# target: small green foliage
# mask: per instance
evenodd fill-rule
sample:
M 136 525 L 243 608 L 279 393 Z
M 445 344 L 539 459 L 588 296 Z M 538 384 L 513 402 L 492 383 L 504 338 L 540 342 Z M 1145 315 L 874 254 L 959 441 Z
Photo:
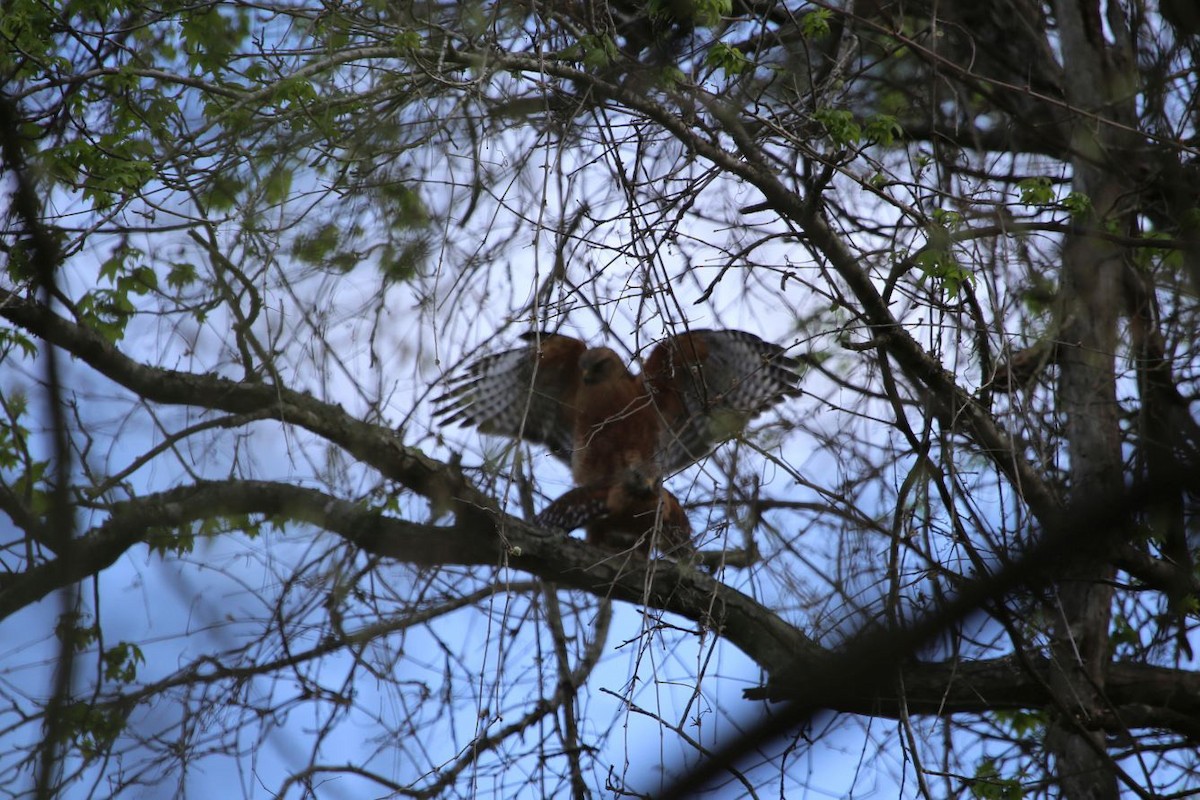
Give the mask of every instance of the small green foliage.
M 37 159 L 50 180 L 78 189 L 84 198 L 99 208 L 106 208 L 137 193 L 154 178 L 156 173 L 151 153 L 153 147 L 145 140 L 143 131 L 131 129 L 132 121 L 118 118 L 119 127 L 96 137 L 94 142 L 82 138 L 69 140 L 56 147 L 49 147 L 38 153 Z
M 888 114 L 875 114 L 867 119 L 863 127 L 863 131 L 866 138 L 884 146 L 889 146 L 893 144 L 896 138 L 902 135 L 903 131 L 896 117 Z
M 228 69 L 234 49 L 248 35 L 250 28 L 250 17 L 245 9 L 230 10 L 228 6 L 223 8 L 224 13 L 213 6 L 185 10 L 181 15 L 179 31 L 184 45 L 183 49 L 192 63 L 206 73 L 218 76 Z
M 1065 210 L 1076 218 L 1089 214 L 1092 210 L 1092 206 L 1089 196 L 1079 192 L 1071 192 L 1060 202 L 1056 202 L 1055 194 L 1052 181 L 1049 177 L 1039 176 L 1024 179 L 1018 182 L 1017 187 L 1020 193 L 1020 202 L 1026 205 L 1042 207 L 1052 207 Z
M 646 7 L 649 18 L 656 23 L 668 25 L 677 22 L 690 22 L 699 27 L 714 27 L 732 13 L 732 0 L 692 0 L 686 3 L 675 0 L 649 0 Z M 690 20 L 684 18 L 690 13 Z
M 956 230 L 961 227 L 963 220 L 962 214 L 956 211 L 941 208 L 933 209 L 932 215 L 933 221 L 940 227 L 947 230 Z
M 916 262 L 926 276 L 940 280 L 949 297 L 956 297 L 964 284 L 973 281 L 974 275 L 960 263 L 950 250 L 927 249 L 917 256 Z
M 1021 800 L 1025 794 L 1019 781 L 1013 778 L 1007 778 L 1001 777 L 994 760 L 990 758 L 985 758 L 977 766 L 974 778 L 968 780 L 968 785 L 973 797 L 983 800 Z
M 407 182 L 398 181 L 385 184 L 379 188 L 381 198 L 388 205 L 390 222 L 403 229 L 415 229 L 425 227 L 430 222 L 430 214 L 419 193 Z
M 98 275 L 99 280 L 112 285 L 112 289 L 98 288 L 94 289 L 80 300 L 78 307 L 82 317 L 109 341 L 114 343 L 123 337 L 126 325 L 136 311 L 131 297 L 149 294 L 158 289 L 158 276 L 153 268 L 139 262 L 143 254 L 135 248 L 124 246 L 117 248 L 101 265 Z
M 995 716 L 998 721 L 1008 725 L 1014 734 L 1021 739 L 1039 738 L 1045 730 L 1049 720 L 1046 712 L 1039 710 L 1018 710 L 1014 711 L 996 711 Z
M 142 265 L 135 268 L 130 274 L 120 277 L 117 281 L 117 288 L 119 292 L 141 295 L 149 294 L 158 288 L 157 274 L 152 267 Z
M 1017 183 L 1017 187 L 1020 193 L 1020 202 L 1026 205 L 1044 206 L 1054 202 L 1054 194 L 1051 181 L 1048 177 L 1040 176 L 1023 179 Z
M 116 343 L 122 339 L 127 325 L 135 312 L 135 308 L 127 296 L 113 290 L 103 289 L 96 289 L 81 298 L 77 307 L 81 320 L 110 343 Z
M 89 615 L 76 612 L 68 612 L 61 615 L 56 625 L 55 632 L 60 641 L 71 646 L 77 651 L 85 649 L 97 640 L 99 636 L 99 627 L 95 624 L 84 624 L 92 620 Z
M 721 70 L 728 76 L 735 76 L 741 74 L 750 66 L 750 62 L 739 49 L 718 41 L 709 50 L 706 56 L 706 62 L 710 67 Z
M 422 39 L 419 31 L 407 30 L 398 33 L 394 39 L 395 46 L 403 50 L 411 50 L 420 47 L 422 43 Z
M 29 432 L 22 427 L 18 433 L 18 438 L 12 443 L 20 448 L 10 451 L 14 467 L 28 462 L 28 467 L 12 483 L 13 493 L 23 498 L 29 511 L 37 517 L 45 517 L 49 512 L 51 499 L 46 487 L 45 476 L 49 466 L 49 461 L 27 461 L 28 454 L 25 448 L 25 440 Z
M 21 350 L 25 357 L 35 357 L 38 351 L 35 342 L 16 329 L 0 327 L 0 361 L 4 361 L 7 354 L 15 347 Z
M 120 642 L 101 653 L 104 666 L 104 672 L 106 679 L 123 683 L 130 683 L 135 680 L 138 665 L 146 663 L 144 656 L 138 645 L 125 642 Z
M 151 551 L 164 556 L 185 554 L 193 552 L 197 538 L 211 538 L 231 531 L 253 538 L 257 537 L 261 530 L 262 521 L 245 514 L 233 514 L 208 517 L 186 525 L 175 527 L 166 526 L 152 528 L 146 531 L 145 540 Z
M 59 24 L 58 16 L 62 11 L 53 4 L 28 0 L 15 0 L 5 3 L 4 10 L 0 15 L 0 36 L 6 45 L 0 52 L 0 64 L 4 65 L 4 74 L 16 84 L 16 78 L 26 78 L 48 68 L 56 39 L 45 34 Z
M 155 173 L 153 164 L 148 161 L 133 157 L 121 158 L 109 151 L 109 157 L 94 165 L 83 184 L 83 192 L 85 197 L 93 201 L 99 207 L 111 206 L 118 198 L 124 198 L 135 194 L 153 178 Z
M 182 555 L 190 553 L 194 550 L 195 536 L 190 528 L 151 527 L 146 530 L 144 539 L 151 552 L 164 556 L 171 555 Z
M 282 110 L 305 107 L 317 98 L 317 93 L 309 79 L 305 76 L 293 76 L 279 81 L 276 85 L 272 97 L 273 103 Z
M 168 287 L 175 289 L 182 289 L 187 287 L 194 283 L 197 279 L 197 272 L 196 268 L 193 264 L 184 262 L 173 262 L 171 266 L 166 279 Z
M 834 143 L 843 147 L 859 142 L 862 136 L 862 129 L 854 120 L 852 113 L 846 110 L 830 109 L 819 109 L 813 113 L 814 119 L 824 127 L 827 133 Z
M 325 223 L 317 228 L 297 238 L 292 245 L 292 255 L 305 262 L 317 266 L 324 266 L 330 256 L 338 247 L 341 241 L 341 230 L 335 223 Z
M 927 277 L 939 280 L 950 298 L 956 297 L 964 284 L 974 279 L 973 273 L 958 261 L 953 249 L 953 240 L 951 233 L 962 226 L 963 220 L 961 213 L 946 209 L 934 209 L 931 215 L 932 222 L 927 229 L 927 244 L 924 250 L 916 257 L 915 262 L 922 270 Z
M 384 277 L 390 282 L 406 282 L 416 277 L 430 255 L 431 248 L 428 240 L 424 237 L 415 237 L 404 241 L 397 246 L 388 246 L 380 257 L 379 266 Z
M 276 166 L 268 175 L 263 185 L 264 199 L 270 204 L 280 204 L 287 200 L 292 186 L 293 174 L 291 170 L 282 166 Z
M 830 33 L 830 20 L 832 16 L 832 10 L 822 8 L 807 13 L 802 16 L 800 22 L 800 29 L 804 37 L 809 39 L 826 36 Z
M 660 85 L 669 88 L 678 86 L 686 81 L 686 76 L 678 66 L 671 64 L 667 64 L 660 69 L 659 74 Z
M 1074 191 L 1068 194 L 1062 201 L 1062 206 L 1070 213 L 1072 217 L 1079 218 L 1087 215 L 1091 212 L 1093 208 L 1091 200 L 1089 196 L 1080 192 Z
M 610 37 L 606 36 L 588 34 L 581 37 L 579 42 L 581 54 L 581 60 L 584 66 L 590 69 L 602 69 L 607 67 L 616 59 L 618 52 L 616 45 Z
M 24 392 L 18 388 L 10 391 L 0 399 L 7 418 L 0 422 L 0 468 L 11 470 L 22 466 L 28 458 L 28 429 L 19 422 L 27 410 L 27 398 Z M 13 484 L 12 490 L 15 496 L 21 497 L 26 495 L 19 480 Z M 0 329 L 0 334 L 6 332 Z
M 240 193 L 244 190 L 245 186 L 241 180 L 228 172 L 218 172 L 211 177 L 206 186 L 206 191 L 203 196 L 203 200 L 208 209 L 212 211 L 228 211 L 234 208 Z
M 1136 646 L 1140 644 L 1140 638 L 1138 630 L 1125 615 L 1119 614 L 1114 616 L 1111 627 L 1109 646 L 1114 652 L 1119 645 Z
M 90 761 L 100 757 L 108 750 L 126 726 L 126 716 L 115 708 L 99 708 L 87 702 L 75 702 L 62 707 L 61 741 L 65 742 L 70 741 L 85 760 Z
M 5 271 L 16 284 L 28 284 L 37 281 L 37 268 L 35 264 L 35 253 L 31 241 L 26 238 L 20 238 L 13 242 L 8 250 Z
M 711 28 L 719 24 L 723 18 L 729 16 L 732 12 L 732 0 L 694 0 L 694 7 L 693 17 L 695 22 L 698 26 Z

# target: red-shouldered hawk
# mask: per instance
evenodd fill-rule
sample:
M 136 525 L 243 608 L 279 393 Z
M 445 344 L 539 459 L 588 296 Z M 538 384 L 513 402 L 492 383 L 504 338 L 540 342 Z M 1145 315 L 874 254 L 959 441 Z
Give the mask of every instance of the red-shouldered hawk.
M 580 340 L 556 334 L 532 333 L 523 336 L 531 345 L 486 356 L 472 363 L 441 397 L 436 411 L 445 421 L 476 425 L 482 432 L 521 438 L 547 445 L 554 455 L 570 463 L 575 483 L 580 486 L 613 485 L 626 468 L 635 468 L 654 480 L 703 458 L 717 444 L 740 433 L 750 419 L 786 396 L 797 394 L 798 365 L 782 348 L 747 332 L 700 330 L 667 338 L 650 352 L 641 375 L 633 375 L 615 351 L 605 347 L 589 349 Z
M 623 472 L 615 482 L 575 488 L 562 495 L 543 510 L 534 520 L 535 524 L 570 531 L 583 526 L 586 531 L 586 541 L 610 549 L 633 549 L 646 555 L 654 548 L 663 553 L 679 557 L 693 552 L 690 523 L 677 498 L 637 469 L 628 469 Z
M 652 537 L 660 551 L 691 549 L 690 524 L 676 497 L 660 487 L 664 475 L 699 460 L 720 442 L 739 434 L 752 417 L 787 396 L 798 393 L 798 364 L 778 346 L 746 332 L 700 330 L 668 338 L 653 348 L 640 375 L 634 375 L 614 351 L 605 347 L 588 349 L 582 341 L 558 334 L 532 333 L 523 336 L 531 345 L 486 356 L 472 363 L 436 402 L 443 421 L 475 425 L 483 432 L 520 438 L 547 445 L 554 455 L 570 463 L 577 487 L 561 496 L 537 517 L 538 524 L 570 530 L 585 526 L 589 542 L 608 547 L 633 547 L 649 555 Z

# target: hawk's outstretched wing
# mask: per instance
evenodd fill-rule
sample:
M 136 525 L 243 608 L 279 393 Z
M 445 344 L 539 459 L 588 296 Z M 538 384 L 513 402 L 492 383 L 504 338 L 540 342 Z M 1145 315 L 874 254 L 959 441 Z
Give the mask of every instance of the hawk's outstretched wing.
M 526 346 L 486 356 L 472 363 L 462 375 L 453 380 L 448 390 L 435 400 L 435 415 L 443 417 L 442 422 L 475 425 L 482 432 L 518 438 L 547 445 L 555 456 L 569 462 L 574 448 L 575 402 L 580 380 L 579 359 L 587 348 L 581 340 L 556 334 L 532 333 L 521 336 L 532 343 Z
M 657 345 L 646 361 L 643 376 L 661 420 L 659 436 L 660 461 L 665 471 L 680 469 L 704 457 L 718 444 L 741 433 L 750 419 L 787 397 L 798 394 L 798 362 L 785 354 L 784 348 L 746 332 L 731 330 L 698 330 L 672 337 Z
M 797 394 L 798 362 L 787 356 L 782 348 L 743 331 L 699 330 L 669 338 L 652 349 L 642 376 L 633 375 L 615 351 L 604 347 L 589 349 L 578 339 L 554 334 L 531 334 L 532 345 L 480 358 L 439 398 L 436 413 L 448 421 L 475 425 L 482 431 L 547 444 L 553 454 L 571 463 L 576 485 L 616 485 L 624 470 L 635 469 L 655 479 L 705 457 L 720 442 L 740 434 L 749 420 L 786 396 Z

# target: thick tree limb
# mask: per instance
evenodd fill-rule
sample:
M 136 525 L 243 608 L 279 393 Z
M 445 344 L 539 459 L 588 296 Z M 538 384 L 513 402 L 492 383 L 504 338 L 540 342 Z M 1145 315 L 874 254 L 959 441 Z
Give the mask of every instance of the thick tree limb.
M 224 515 L 259 514 L 287 521 L 311 524 L 339 535 L 368 552 L 417 566 L 491 566 L 520 570 L 558 584 L 631 603 L 644 604 L 677 613 L 719 633 L 770 673 L 806 654 L 814 657 L 822 651 L 807 636 L 759 603 L 697 571 L 667 561 L 651 561 L 590 546 L 581 541 L 547 533 L 508 515 L 478 516 L 450 527 L 421 524 L 383 515 L 376 510 L 311 489 L 273 482 L 239 480 L 199 483 L 115 504 L 109 519 L 74 542 L 70 548 L 51 561 L 7 577 L 0 586 L 0 620 L 7 617 L 56 589 L 96 574 L 137 544 L 144 543 L 157 532 Z
M 206 408 L 240 414 L 270 411 L 273 417 L 308 430 L 344 448 L 349 454 L 431 501 L 437 511 L 453 508 L 465 513 L 494 507 L 491 499 L 472 488 L 457 471 L 401 443 L 391 429 L 357 420 L 339 407 L 273 383 L 234 380 L 210 374 L 197 374 L 151 366 L 133 360 L 90 328 L 66 320 L 39 303 L 0 288 L 0 316 L 68 352 L 113 381 L 151 402 Z
M 259 514 L 285 521 L 310 524 L 339 535 L 372 554 L 418 566 L 501 566 L 605 597 L 662 608 L 712 628 L 771 674 L 818 675 L 839 654 L 821 647 L 758 602 L 699 573 L 673 563 L 622 557 L 577 540 L 546 533 L 512 517 L 497 516 L 492 525 L 478 523 L 446 527 L 413 523 L 316 490 L 279 483 L 241 480 L 194 484 L 116 504 L 108 521 L 77 539 L 69 551 L 52 561 L 6 579 L 0 587 L 0 620 L 62 586 L 100 572 L 127 551 L 168 529 L 224 515 Z M 1046 683 L 1055 668 L 1047 658 L 1006 658 L 974 662 L 925 663 L 907 660 L 894 674 L 903 679 L 904 695 L 895 694 L 895 683 L 862 684 L 863 692 L 845 691 L 824 696 L 830 710 L 886 717 L 899 716 L 902 701 L 910 714 L 933 715 L 1044 708 L 1051 702 Z M 1196 725 L 1180 725 L 1181 721 L 1200 719 L 1200 674 L 1142 664 L 1114 662 L 1109 669 L 1107 696 L 1112 714 L 1100 721 L 1109 727 L 1133 724 L 1120 713 L 1126 708 L 1142 724 L 1151 719 L 1190 738 L 1196 736 Z M 764 688 L 747 690 L 748 697 L 788 699 L 790 685 L 801 695 L 812 687 L 779 680 Z
M 895 691 L 898 682 L 855 697 L 852 693 L 838 698 L 835 710 L 872 716 L 899 717 L 902 703 L 910 714 L 946 716 L 962 713 L 986 713 L 1049 708 L 1054 701 L 1046 685 L 1056 668 L 1047 657 L 1016 658 L 1011 656 L 992 660 L 940 662 L 909 662 L 895 673 L 903 684 L 903 693 Z M 1190 671 L 1129 662 L 1115 662 L 1109 668 L 1105 693 L 1113 713 L 1096 720 L 1111 732 L 1124 732 L 1128 727 L 1149 726 L 1169 728 L 1200 742 L 1200 674 Z M 1136 721 L 1121 714 L 1123 709 L 1136 710 Z M 764 690 L 748 690 L 749 697 L 764 697 Z M 787 699 L 778 686 L 773 699 Z M 1182 719 L 1191 719 L 1189 724 L 1177 725 Z
M 671 563 L 624 559 L 579 541 L 545 533 L 511 517 L 497 517 L 495 526 L 473 524 L 448 527 L 424 525 L 382 515 L 372 509 L 310 489 L 259 480 L 200 483 L 116 504 L 108 521 L 77 540 L 70 550 L 54 560 L 7 579 L 0 591 L 0 619 L 64 585 L 97 573 L 157 531 L 227 514 L 259 514 L 327 529 L 373 554 L 420 566 L 506 566 L 567 586 L 634 603 L 648 603 L 713 628 L 771 673 L 801 674 L 826 668 L 832 655 L 759 603 L 703 575 Z M 1019 660 L 1009 658 L 978 662 L 906 663 L 902 669 L 904 696 L 892 694 L 884 681 L 873 691 L 828 695 L 831 710 L 880 716 L 897 716 L 903 701 L 910 714 L 943 715 L 1045 707 L 1050 702 L 1045 683 L 1054 666 L 1046 659 Z M 1200 717 L 1200 674 L 1145 665 L 1116 663 L 1110 669 L 1107 696 L 1112 705 L 1111 725 L 1122 724 L 1121 708 L 1137 710 L 1136 719 L 1154 719 L 1190 738 L 1196 731 L 1175 723 Z M 786 686 L 777 682 L 769 692 L 774 699 L 787 698 Z M 749 696 L 765 697 L 764 690 L 750 690 Z

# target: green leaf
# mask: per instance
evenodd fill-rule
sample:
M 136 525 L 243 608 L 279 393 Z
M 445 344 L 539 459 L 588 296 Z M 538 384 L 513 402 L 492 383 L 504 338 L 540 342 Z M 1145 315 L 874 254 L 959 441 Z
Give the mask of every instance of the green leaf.
M 115 343 L 123 339 L 125 328 L 136 310 L 128 298 L 128 287 L 125 291 L 115 290 L 97 289 L 82 297 L 78 304 L 78 310 L 83 321 L 110 343 Z
M 193 283 L 197 280 L 197 269 L 192 263 L 174 262 L 171 266 L 166 279 L 168 286 L 175 289 L 181 289 L 185 288 Z
M 282 166 L 277 166 L 268 174 L 263 186 L 265 200 L 272 204 L 279 204 L 287 200 L 290 193 L 293 179 L 293 174 L 291 170 Z
M 1037 739 L 1044 732 L 1049 721 L 1048 715 L 1045 711 L 1039 710 L 1030 711 L 1026 710 L 1017 710 L 1015 711 L 1000 711 L 994 712 L 997 720 L 1008 725 L 1016 736 L 1024 740 Z
M 1006 778 L 1001 776 L 993 759 L 988 758 L 982 760 L 977 766 L 975 775 L 973 779 L 968 779 L 967 784 L 973 796 L 982 800 L 1021 800 L 1025 794 L 1019 781 L 1013 778 Z
M 863 127 L 863 131 L 866 138 L 884 146 L 889 146 L 894 143 L 895 139 L 904 133 L 896 117 L 888 114 L 875 114 L 867 119 Z
M 385 278 L 392 282 L 407 282 L 418 276 L 420 269 L 426 262 L 429 257 L 431 250 L 430 242 L 424 237 L 418 237 L 402 243 L 398 248 L 389 246 L 381 257 L 380 262 L 380 268 Z
M 333 223 L 325 223 L 314 230 L 300 236 L 294 241 L 291 249 L 294 256 L 312 265 L 322 265 L 328 260 L 330 253 L 336 250 L 341 242 L 341 228 Z
M 1081 192 L 1073 191 L 1068 194 L 1062 201 L 1062 205 L 1072 216 L 1077 218 L 1088 215 L 1093 209 L 1093 205 L 1089 196 Z
M 584 66 L 594 70 L 603 69 L 613 62 L 618 54 L 618 50 L 612 39 L 606 36 L 588 34 L 581 37 L 579 42 L 582 55 L 581 59 Z
M 208 184 L 204 199 L 209 209 L 213 211 L 228 211 L 235 206 L 239 195 L 245 187 L 244 181 L 228 173 L 218 173 L 213 176 Z
M 690 22 L 699 27 L 715 27 L 726 17 L 732 14 L 733 8 L 732 0 L 692 0 L 686 3 L 675 0 L 650 0 L 646 5 L 648 15 L 654 22 L 664 26 L 677 22 Z
M 398 33 L 393 40 L 394 45 L 399 48 L 405 50 L 410 50 L 420 47 L 422 43 L 420 32 L 409 30 Z
M 15 346 L 20 349 L 25 357 L 31 358 L 37 355 L 38 349 L 36 343 L 21 332 L 15 329 L 0 327 L 0 361 L 4 361 L 3 356 Z
M 210 6 L 206 8 L 187 10 L 181 14 L 180 35 L 191 62 L 203 72 L 218 76 L 228 69 L 234 50 L 245 38 L 249 32 L 249 15 L 245 9 L 232 9 L 228 6 L 220 7 Z
M 732 14 L 732 0 L 695 0 L 693 16 L 695 22 L 698 26 L 711 28 L 717 26 L 722 19 Z
M 860 127 L 854 120 L 852 113 L 846 110 L 830 109 L 819 109 L 813 113 L 814 119 L 824 127 L 827 133 L 834 143 L 843 147 L 859 142 L 862 136 L 862 131 Z
M 735 76 L 742 73 L 750 66 L 750 62 L 739 49 L 718 41 L 711 47 L 706 55 L 706 64 L 715 69 L 720 69 L 728 76 Z
M 100 279 L 107 279 L 109 283 L 115 283 L 119 274 L 124 270 L 124 254 L 119 250 L 102 263 L 99 273 Z
M 145 658 L 138 645 L 125 642 L 119 642 L 102 653 L 105 677 L 109 680 L 124 683 L 132 683 L 136 678 L 138 664 L 145 664 Z
M 406 182 L 398 181 L 381 185 L 379 197 L 387 203 L 390 218 L 393 224 L 402 229 L 413 229 L 422 228 L 429 224 L 431 216 L 419 192 Z
M 189 528 L 150 527 L 146 530 L 144 539 L 151 552 L 164 556 L 173 555 L 184 555 L 192 552 L 195 544 L 195 533 Z
M 1048 177 L 1040 176 L 1023 179 L 1017 183 L 1017 187 L 1020 193 L 1020 202 L 1026 205 L 1044 206 L 1050 204 L 1055 199 L 1051 181 Z
M 85 761 L 95 760 L 105 754 L 126 726 L 126 714 L 115 707 L 97 707 L 88 702 L 75 702 L 65 705 L 60 711 L 62 723 L 58 726 L 60 741 L 65 742 L 70 741 Z
M 70 611 L 60 615 L 55 628 L 56 637 L 62 642 L 71 646 L 77 651 L 85 649 L 99 638 L 99 629 L 96 624 L 84 624 L 91 621 L 91 616 L 85 613 Z
M 281 109 L 289 109 L 295 107 L 303 107 L 317 99 L 318 95 L 310 80 L 304 76 L 296 76 L 282 79 L 276 85 L 272 97 L 273 103 Z
M 831 31 L 829 22 L 832 17 L 832 10 L 822 8 L 807 13 L 802 16 L 800 22 L 800 29 L 803 36 L 809 39 L 825 36 Z
M 938 208 L 933 210 L 931 216 L 936 225 L 942 229 L 947 231 L 959 229 L 964 221 L 961 213 L 950 209 Z

